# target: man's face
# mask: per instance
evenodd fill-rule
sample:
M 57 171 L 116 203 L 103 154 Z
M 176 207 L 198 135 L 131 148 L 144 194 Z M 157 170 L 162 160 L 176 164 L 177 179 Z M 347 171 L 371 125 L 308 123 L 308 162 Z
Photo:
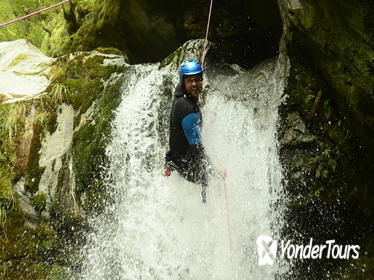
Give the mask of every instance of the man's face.
M 203 80 L 201 75 L 192 75 L 184 78 L 184 85 L 186 92 L 195 97 L 198 98 L 200 93 L 202 89 L 202 82 Z

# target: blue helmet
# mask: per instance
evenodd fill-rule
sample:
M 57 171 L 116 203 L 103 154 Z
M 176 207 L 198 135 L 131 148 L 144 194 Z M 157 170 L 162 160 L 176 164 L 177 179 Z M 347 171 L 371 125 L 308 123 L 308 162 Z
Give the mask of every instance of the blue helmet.
M 180 78 L 181 78 L 184 76 L 188 76 L 192 75 L 201 74 L 203 73 L 203 70 L 201 64 L 196 60 L 185 60 L 180 66 L 179 70 Z

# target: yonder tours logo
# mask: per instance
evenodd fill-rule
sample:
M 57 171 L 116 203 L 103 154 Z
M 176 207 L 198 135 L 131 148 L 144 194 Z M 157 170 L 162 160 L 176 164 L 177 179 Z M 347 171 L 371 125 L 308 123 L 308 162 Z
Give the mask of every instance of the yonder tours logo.
M 293 244 L 290 240 L 284 241 L 278 241 L 267 235 L 261 235 L 256 239 L 258 258 L 258 263 L 260 266 L 265 265 L 273 265 L 277 258 L 296 259 L 320 259 L 324 258 L 329 259 L 357 259 L 359 256 L 360 245 L 344 245 L 336 244 L 334 240 L 328 240 L 323 244 L 313 244 L 313 238 L 310 238 L 309 244 Z

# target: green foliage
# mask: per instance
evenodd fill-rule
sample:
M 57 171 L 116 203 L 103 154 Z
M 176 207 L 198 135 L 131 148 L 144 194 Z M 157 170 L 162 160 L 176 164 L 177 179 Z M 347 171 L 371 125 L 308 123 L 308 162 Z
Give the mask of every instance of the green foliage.
M 14 173 L 14 166 L 16 162 L 16 151 L 18 143 L 18 137 L 22 132 L 23 123 L 26 117 L 26 107 L 23 103 L 19 105 L 15 104 L 9 104 L 7 105 L 0 105 L 0 228 L 4 228 L 8 212 L 11 210 L 14 202 L 14 197 L 12 188 L 12 184 Z
M 45 210 L 46 209 L 46 205 L 48 197 L 46 193 L 42 192 L 38 192 L 37 194 L 33 196 L 32 200 L 32 204 L 36 211 L 41 212 Z
M 49 274 L 50 268 L 48 264 L 51 260 L 57 249 L 58 241 L 56 234 L 52 228 L 42 222 L 34 229 L 25 225 L 25 220 L 17 202 L 16 201 L 13 211 L 9 212 L 5 226 L 6 234 L 0 230 L 0 237 L 2 250 L 0 250 L 0 271 L 1 279 L 20 279 L 31 280 L 44 279 Z
M 0 106 L 0 140 L 1 138 L 0 145 L 1 149 L 0 150 L 0 164 L 3 170 L 10 169 L 12 165 L 14 165 L 16 157 L 16 152 L 15 154 L 16 148 L 15 135 L 19 128 L 19 120 L 21 117 L 16 113 L 17 109 L 13 106 L 15 105 L 9 106 Z
M 63 19 L 62 15 L 57 8 L 30 18 L 2 27 L 2 31 L 0 34 L 0 41 L 9 41 L 22 38 L 26 38 L 34 44 L 34 45 L 41 46 L 43 41 L 51 30 L 53 25 L 48 24 L 55 18 Z M 10 1 L 0 1 L 0 22 L 5 22 L 28 14 L 56 3 L 54 0 L 28 0 L 26 4 L 24 0 L 14 0 Z
M 102 65 L 105 56 L 97 55 L 86 57 L 88 53 L 77 53 L 73 60 L 68 56 L 60 58 L 53 67 L 51 73 L 50 77 L 52 81 L 51 85 L 49 89 L 56 100 L 64 101 L 73 106 L 75 110 L 80 109 L 80 112 L 85 112 L 103 89 L 103 85 L 102 81 L 108 79 L 112 73 L 122 71 L 121 67 L 113 65 Z
M 313 162 L 315 166 L 315 177 L 318 179 L 328 179 L 331 175 L 335 173 L 337 166 L 337 160 L 338 162 L 340 156 L 340 152 L 339 148 L 336 147 L 332 149 L 331 147 L 327 147 L 321 154 L 321 155 L 314 158 Z
M 12 209 L 14 201 L 14 197 L 12 189 L 11 178 L 10 174 L 4 174 L 4 170 L 0 170 L 0 229 L 4 229 L 4 227 L 7 217 L 7 213 Z
M 54 99 L 57 104 L 61 104 L 66 100 L 68 95 L 69 95 L 69 88 L 63 84 L 59 83 L 53 83 L 50 94 L 52 99 Z

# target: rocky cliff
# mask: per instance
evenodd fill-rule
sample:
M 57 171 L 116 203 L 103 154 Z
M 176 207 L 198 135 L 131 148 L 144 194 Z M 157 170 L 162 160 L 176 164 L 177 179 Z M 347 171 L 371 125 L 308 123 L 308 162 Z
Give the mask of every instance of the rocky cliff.
M 85 228 L 87 215 L 98 212 L 102 209 L 105 193 L 100 172 L 105 165 L 105 156 L 104 149 L 107 142 L 110 129 L 110 121 L 120 100 L 120 88 L 124 75 L 127 59 L 120 51 L 112 49 L 98 49 L 91 52 L 76 52 L 48 62 L 48 67 L 43 70 L 47 81 L 39 79 L 40 71 L 25 74 L 29 81 L 33 81 L 39 85 L 33 92 L 26 92 L 8 81 L 8 94 L 2 97 L 4 102 L 0 107 L 0 146 L 0 193 L 1 249 L 0 254 L 2 279 L 44 279 L 49 275 L 54 277 L 70 274 L 64 267 L 74 266 L 73 261 L 68 259 L 68 255 L 74 255 L 72 242 L 77 242 L 83 238 L 80 233 Z M 10 67 L 9 72 L 16 73 L 12 69 L 18 65 L 40 67 L 45 62 L 35 59 L 39 53 L 34 49 L 30 52 L 29 43 L 23 40 L 19 40 L 9 43 L 13 52 L 8 58 Z
M 286 175 L 285 191 L 289 201 L 289 210 L 286 214 L 287 226 L 284 230 L 298 240 L 304 241 L 311 236 L 322 242 L 329 239 L 336 239 L 345 244 L 357 243 L 361 245 L 361 256 L 360 261 L 345 262 L 341 271 L 336 268 L 338 262 L 302 262 L 293 277 L 303 277 L 303 279 L 316 279 L 325 277 L 332 272 L 334 279 L 366 279 L 373 274 L 373 227 L 374 209 L 370 200 L 373 195 L 374 170 L 373 159 L 373 108 L 374 102 L 373 89 L 374 85 L 373 72 L 374 61 L 373 40 L 373 4 L 369 1 L 279 1 L 282 12 L 287 50 L 291 66 L 286 91 L 287 101 L 281 108 L 280 142 L 281 146 L 280 152 Z M 305 278 L 305 271 L 308 266 L 312 273 Z M 295 237 L 295 232 L 299 232 L 300 236 Z

